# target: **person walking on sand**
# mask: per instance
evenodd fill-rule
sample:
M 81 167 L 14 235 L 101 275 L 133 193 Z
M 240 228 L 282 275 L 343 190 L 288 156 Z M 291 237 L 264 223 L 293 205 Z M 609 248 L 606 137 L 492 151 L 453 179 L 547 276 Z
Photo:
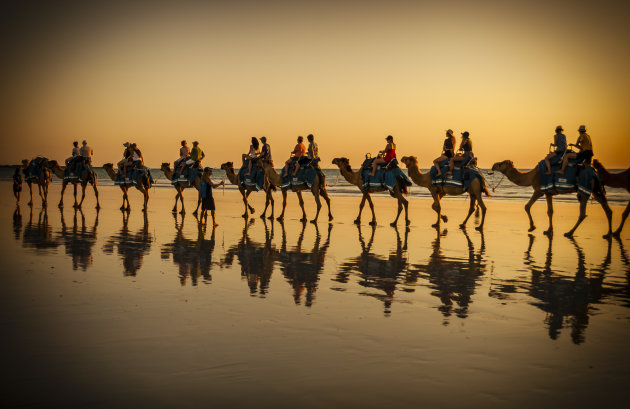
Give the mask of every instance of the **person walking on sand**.
M 319 158 L 318 153 L 318 145 L 314 141 L 314 137 L 312 133 L 307 136 L 307 140 L 309 141 L 309 145 L 308 145 L 306 157 L 303 157 L 297 161 L 294 172 L 293 171 L 293 176 L 295 176 L 299 170 L 301 166 L 309 163 L 315 159 Z
M 564 154 L 567 148 L 566 136 L 562 133 L 563 129 L 561 125 L 558 125 L 555 130 L 554 141 L 551 145 L 556 147 L 555 151 L 548 154 L 545 158 L 546 170 L 545 175 L 551 175 L 551 167 L 550 160 L 557 156 L 562 157 Z
M 289 159 L 285 162 L 285 166 L 283 170 L 283 177 L 287 177 L 289 165 L 293 162 L 297 161 L 306 154 L 306 148 L 303 142 L 303 136 L 298 136 L 296 145 L 293 150 Z
M 453 170 L 455 161 L 464 161 L 469 159 L 473 157 L 472 148 L 472 142 L 469 136 L 470 135 L 468 131 L 462 132 L 462 140 L 459 147 L 458 151 L 463 153 L 458 153 L 451 158 L 449 162 L 449 169 L 448 173 L 451 174 Z
M 243 160 L 249 159 L 248 166 L 248 170 L 245 176 L 250 176 L 252 169 L 252 165 L 260 155 L 259 142 L 256 137 L 251 137 L 251 144 L 248 153 L 243 155 Z
M 202 202 L 202 210 L 200 219 L 200 223 L 205 225 L 207 222 L 207 213 L 209 209 L 212 218 L 213 226 L 219 226 L 216 222 L 215 215 L 215 203 L 213 198 L 212 189 L 222 186 L 226 182 L 222 181 L 217 184 L 213 183 L 211 179 L 212 171 L 211 167 L 206 167 L 203 172 L 200 190 L 200 195 Z
M 16 204 L 19 205 L 22 188 L 22 183 L 23 181 L 22 174 L 21 170 L 19 166 L 17 166 L 14 172 L 13 177 L 13 193 L 16 199 Z
M 451 129 L 446 130 L 446 137 L 443 144 L 443 150 L 441 155 L 433 161 L 433 163 L 437 171 L 436 177 L 441 177 L 442 175 L 439 163 L 444 160 L 453 158 L 454 154 L 454 148 L 456 144 L 455 138 Z
M 181 146 L 179 152 L 179 158 L 174 162 L 174 166 L 175 172 L 178 172 L 178 167 L 179 169 L 179 174 L 180 172 L 180 175 L 184 168 L 185 164 L 185 163 L 188 159 L 190 155 L 190 150 L 188 146 L 187 147 L 187 143 L 186 139 L 181 141 Z
M 581 125 L 578 130 L 579 134 L 576 144 L 572 145 L 579 149 L 579 153 L 571 152 L 566 154 L 562 162 L 562 166 L 560 170 L 556 171 L 556 173 L 564 174 L 565 169 L 568 163 L 569 159 L 577 158 L 581 162 L 583 161 L 586 165 L 590 165 L 593 154 L 592 142 L 590 136 L 586 133 L 586 129 L 585 125 Z
M 372 161 L 372 170 L 370 174 L 371 178 L 375 175 L 376 169 L 379 164 L 388 163 L 393 159 L 396 158 L 396 145 L 393 141 L 393 136 L 389 135 L 386 138 L 387 144 L 384 150 L 379 151 L 379 155 L 385 155 L 377 158 Z

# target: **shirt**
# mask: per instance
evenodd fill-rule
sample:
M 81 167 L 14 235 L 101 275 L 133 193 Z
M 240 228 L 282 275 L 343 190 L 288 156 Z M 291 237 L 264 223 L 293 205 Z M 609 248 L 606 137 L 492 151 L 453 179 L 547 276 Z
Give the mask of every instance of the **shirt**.
M 92 154 L 93 156 L 93 152 L 92 148 L 87 145 L 83 145 L 80 150 L 80 153 L 82 157 L 87 158 L 91 158 Z
M 443 146 L 443 150 L 446 151 L 452 151 L 454 150 L 453 137 L 449 137 L 445 139 Z
M 184 146 L 180 148 L 180 158 L 183 158 L 188 156 L 190 152 L 190 150 L 188 146 Z
M 212 184 L 209 183 L 204 180 L 201 184 L 201 191 L 200 193 L 202 198 L 212 198 Z
M 461 146 L 460 148 L 465 152 L 471 152 L 472 150 L 472 141 L 469 139 L 471 138 L 464 138 L 466 139 L 462 140 Z
M 296 144 L 296 145 L 293 152 L 295 156 L 299 158 L 305 155 L 306 153 L 306 148 L 304 144 L 300 142 L 301 143 Z
M 263 144 L 261 152 L 261 158 L 271 160 L 271 153 L 269 144 L 265 144 L 267 143 Z
M 142 155 L 140 150 L 137 149 L 133 151 L 132 157 L 133 161 L 137 161 L 141 160 L 141 157 Z
M 80 148 L 76 147 L 75 146 L 72 150 L 72 156 L 75 157 L 80 155 Z
M 191 159 L 195 161 L 200 161 L 203 155 L 203 151 L 197 146 L 194 146 L 191 152 Z
M 557 133 L 556 136 L 556 150 L 559 151 L 565 151 L 567 148 L 566 136 L 565 135 L 561 133 Z
M 314 142 L 310 143 L 309 144 L 308 149 L 308 153 L 307 155 L 309 159 L 313 159 L 318 158 L 318 147 L 316 143 Z
M 259 156 L 259 152 L 252 144 L 250 147 L 249 155 L 248 153 L 249 158 L 253 159 Z
M 593 150 L 590 136 L 586 133 L 581 133 L 579 136 L 576 144 L 577 144 L 581 151 L 591 150 L 592 151 Z

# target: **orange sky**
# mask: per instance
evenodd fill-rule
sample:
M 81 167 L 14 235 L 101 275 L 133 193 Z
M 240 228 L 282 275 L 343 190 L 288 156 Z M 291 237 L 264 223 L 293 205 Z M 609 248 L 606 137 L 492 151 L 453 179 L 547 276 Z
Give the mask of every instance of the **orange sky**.
M 578 126 L 585 123 L 593 139 L 595 155 L 611 168 L 629 167 L 629 161 L 620 146 L 629 140 L 630 84 L 627 67 L 630 60 L 630 29 L 624 18 L 630 14 L 628 2 L 443 1 L 439 2 L 399 1 L 293 2 L 149 2 L 114 2 L 45 2 L 39 6 L 17 1 L 1 10 L 3 64 L 0 73 L 3 79 L 0 163 L 17 163 L 21 158 L 43 155 L 60 160 L 70 155 L 72 141 L 87 139 L 95 151 L 95 164 L 120 160 L 124 140 L 137 141 L 151 167 L 176 158 L 181 138 L 200 141 L 211 167 L 228 160 L 237 162 L 252 136 L 268 136 L 277 165 L 291 152 L 297 136 L 315 133 L 325 168 L 335 156 L 348 156 L 356 167 L 365 153 L 383 149 L 386 135 L 394 135 L 400 155 L 417 155 L 423 168 L 439 154 L 445 129 L 470 132 L 481 167 L 489 167 L 494 162 L 511 157 L 519 167 L 531 167 L 545 155 L 556 125 L 563 124 L 570 143 L 576 140 Z

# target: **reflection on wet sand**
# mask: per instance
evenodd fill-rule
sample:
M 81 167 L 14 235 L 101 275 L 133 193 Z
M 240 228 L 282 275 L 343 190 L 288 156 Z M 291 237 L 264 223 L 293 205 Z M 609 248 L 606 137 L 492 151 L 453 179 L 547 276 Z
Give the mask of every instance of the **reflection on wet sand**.
M 33 222 L 33 212 L 32 207 L 30 209 L 29 220 L 24 229 L 22 237 L 23 237 L 23 248 L 30 248 L 46 252 L 56 249 L 60 244 L 58 240 L 53 236 L 52 228 L 49 224 L 48 216 L 46 207 L 42 208 L 39 213 L 38 218 L 36 223 Z
M 119 232 L 111 236 L 103 246 L 103 252 L 107 254 L 113 254 L 116 247 L 118 255 L 123 259 L 124 276 L 135 276 L 142 265 L 144 255 L 148 254 L 153 239 L 148 229 L 148 219 L 146 213 L 143 213 L 143 227 L 135 233 L 131 233 L 128 228 L 129 212 L 122 212 L 123 222 L 123 226 Z
M 553 237 L 547 237 L 548 244 L 543 267 L 537 267 L 532 254 L 532 247 L 536 237 L 530 234 L 528 247 L 524 255 L 524 263 L 531 272 L 530 279 L 522 279 L 506 280 L 497 284 L 489 295 L 504 299 L 509 298 L 509 294 L 522 292 L 534 298 L 530 303 L 545 312 L 546 316 L 544 322 L 551 339 L 557 339 L 565 326 L 571 326 L 571 339 L 576 345 L 585 342 L 585 331 L 589 322 L 589 316 L 593 314 L 595 309 L 592 304 L 601 303 L 604 298 L 618 296 L 624 289 L 613 286 L 604 286 L 604 279 L 611 262 L 611 250 L 612 240 L 607 240 L 607 252 L 601 264 L 587 272 L 584 252 L 575 239 L 570 239 L 576 251 L 577 259 L 577 270 L 573 276 L 565 276 L 552 272 L 553 253 L 552 249 Z
M 485 242 L 484 233 L 481 231 L 481 241 L 480 250 L 476 252 L 473 244 L 465 229 L 461 229 L 467 241 L 468 253 L 468 260 L 443 256 L 440 245 L 441 238 L 447 236 L 447 229 L 442 232 L 436 229 L 436 237 L 432 244 L 433 250 L 426 264 L 413 264 L 412 273 L 421 279 L 426 280 L 427 284 L 420 283 L 433 290 L 432 294 L 441 300 L 442 305 L 438 307 L 445 319 L 442 324 L 449 325 L 448 318 L 453 314 L 460 318 L 468 317 L 469 309 L 476 287 L 480 285 L 480 280 L 486 271 L 486 262 L 483 257 L 485 252 Z
M 295 248 L 291 250 L 287 250 L 287 244 L 286 233 L 283 222 L 281 222 L 282 230 L 282 243 L 279 260 L 282 272 L 285 278 L 293 288 L 293 297 L 296 305 L 301 304 L 301 300 L 302 294 L 306 291 L 304 303 L 305 307 L 311 307 L 314 301 L 320 275 L 323 270 L 325 256 L 330 244 L 330 236 L 332 228 L 332 224 L 328 224 L 327 235 L 325 243 L 321 246 L 321 236 L 317 224 L 314 225 L 316 232 L 316 236 L 313 248 L 310 252 L 302 249 L 306 225 L 306 221 L 302 223 L 302 228 Z
M 93 260 L 92 249 L 96 243 L 98 222 L 99 210 L 97 209 L 93 225 L 89 230 L 86 226 L 86 221 L 85 216 L 82 210 L 75 208 L 73 218 L 73 224 L 71 228 L 66 225 L 63 208 L 60 208 L 61 222 L 62 228 L 58 235 L 58 241 L 65 246 L 66 254 L 70 256 L 72 260 L 73 270 L 77 270 L 80 267 L 84 272 L 92 264 Z M 79 213 L 81 217 L 81 227 L 78 226 L 78 217 Z
M 20 238 L 22 231 L 22 217 L 21 210 L 20 206 L 16 206 L 16 209 L 14 210 L 13 217 L 13 231 L 15 239 L 16 240 L 20 240 Z
M 264 298 L 268 291 L 270 281 L 275 261 L 278 259 L 279 251 L 272 242 L 274 235 L 274 224 L 272 220 L 271 225 L 271 229 L 269 229 L 266 219 L 262 219 L 265 231 L 265 243 L 259 243 L 253 240 L 249 236 L 249 227 L 256 221 L 252 219 L 245 222 L 242 232 L 242 236 L 238 243 L 232 246 L 226 251 L 225 256 L 221 264 L 227 266 L 232 266 L 236 257 L 241 267 L 241 275 L 247 282 L 249 289 L 250 295 L 254 296 L 258 293 L 260 297 Z
M 345 262 L 340 266 L 335 281 L 346 284 L 352 275 L 358 276 L 361 280 L 358 284 L 364 287 L 380 290 L 385 294 L 364 291 L 358 294 L 373 297 L 383 302 L 385 316 L 390 316 L 391 308 L 397 286 L 402 277 L 407 281 L 407 268 L 408 264 L 407 249 L 408 228 L 405 229 L 404 242 L 400 238 L 399 232 L 396 227 L 396 249 L 390 253 L 387 258 L 371 253 L 376 227 L 371 225 L 371 235 L 367 245 L 362 235 L 361 226 L 357 225 L 359 240 L 362 250 L 360 255 Z
M 208 241 L 205 237 L 207 226 L 202 224 L 195 220 L 197 227 L 197 236 L 196 240 L 192 240 L 185 237 L 183 231 L 185 218 L 185 214 L 182 214 L 180 223 L 177 219 L 177 215 L 173 215 L 175 222 L 175 229 L 176 233 L 173 241 L 162 246 L 161 253 L 161 259 L 169 259 L 172 254 L 173 262 L 179 267 L 179 279 L 182 286 L 186 284 L 186 281 L 189 276 L 193 286 L 197 286 L 200 276 L 205 284 L 209 284 L 212 279 L 211 275 L 212 257 L 215 245 L 215 228 L 212 227 L 211 237 Z

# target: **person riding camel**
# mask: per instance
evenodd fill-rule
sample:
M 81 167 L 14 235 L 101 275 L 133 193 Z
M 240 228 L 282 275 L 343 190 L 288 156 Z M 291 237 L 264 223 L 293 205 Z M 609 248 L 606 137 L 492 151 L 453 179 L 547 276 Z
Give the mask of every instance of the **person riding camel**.
M 80 152 L 80 148 L 78 146 L 78 141 L 74 141 L 73 144 L 72 154 L 71 157 L 67 158 L 65 161 L 66 165 L 70 172 L 70 175 L 74 175 L 76 165 L 81 156 Z
M 122 144 L 125 148 L 123 152 L 123 159 L 117 163 L 117 168 L 118 166 L 119 171 L 122 171 L 124 166 L 128 162 L 131 155 L 130 142 L 126 142 Z
M 579 162 L 583 162 L 588 165 L 590 165 L 593 155 L 593 151 L 592 144 L 590 136 L 586 133 L 586 129 L 585 125 L 581 125 L 578 130 L 579 134 L 576 144 L 570 144 L 570 146 L 574 146 L 579 149 L 579 153 L 571 152 L 567 153 L 564 158 L 562 162 L 562 166 L 560 170 L 556 171 L 556 173 L 564 174 L 565 169 L 568 163 L 569 159 L 578 159 Z
M 557 156 L 561 157 L 564 155 L 567 148 L 566 136 L 562 133 L 563 129 L 561 125 L 558 125 L 555 130 L 554 141 L 551 145 L 556 147 L 555 151 L 548 154 L 545 158 L 546 170 L 545 175 L 551 175 L 551 167 L 550 160 Z
M 205 156 L 205 153 L 203 152 L 199 146 L 199 142 L 198 141 L 194 141 L 193 143 L 193 147 L 190 154 L 190 158 L 184 163 L 187 165 L 192 165 L 198 162 L 199 162 L 199 166 L 201 161 Z
M 271 150 L 270 146 L 267 142 L 267 138 L 263 135 L 260 139 L 262 143 L 262 146 L 260 156 L 261 159 L 272 160 Z
M 451 129 L 446 130 L 446 137 L 443 144 L 443 150 L 441 155 L 433 161 L 433 163 L 437 171 L 436 177 L 441 177 L 442 175 L 439 163 L 447 159 L 451 160 L 450 159 L 454 157 L 454 148 L 456 144 L 455 138 Z
M 82 140 L 82 146 L 80 149 L 80 153 L 82 160 L 83 164 L 87 166 L 91 165 L 91 161 L 93 154 L 93 149 L 88 145 L 87 144 L 86 140 Z
M 243 161 L 249 158 L 248 166 L 248 170 L 245 176 L 250 176 L 252 169 L 252 164 L 257 160 L 260 155 L 259 142 L 256 137 L 251 137 L 251 144 L 248 153 L 243 155 Z
M 180 175 L 183 170 L 185 165 L 185 163 L 188 159 L 190 155 L 190 150 L 188 146 L 187 147 L 187 143 L 186 139 L 181 141 L 181 146 L 179 151 L 179 155 L 180 155 L 178 159 L 174 161 L 174 166 L 175 172 L 179 172 Z
M 127 179 L 127 168 L 131 167 L 132 170 L 138 167 L 144 166 L 143 156 L 141 152 L 137 147 L 137 143 L 133 143 L 129 145 L 130 157 L 129 155 L 127 162 L 123 166 L 123 177 Z
M 375 158 L 372 162 L 372 169 L 370 175 L 372 177 L 374 176 L 377 168 L 379 164 L 389 163 L 392 159 L 396 158 L 396 145 L 393 141 L 393 136 L 389 135 L 385 138 L 387 142 L 386 146 L 384 150 L 379 151 L 379 157 Z
M 290 164 L 297 161 L 306 154 L 306 148 L 303 142 L 303 136 L 298 136 L 296 145 L 294 149 L 291 153 L 290 158 L 285 162 L 285 166 L 283 170 L 283 177 L 286 177 L 288 173 L 288 169 Z
M 311 133 L 307 137 L 309 144 L 307 149 L 307 153 L 306 157 L 302 157 L 297 161 L 295 169 L 292 176 L 295 176 L 299 170 L 301 166 L 310 163 L 313 159 L 319 158 L 318 153 L 318 145 L 314 141 L 314 137 Z
M 469 136 L 470 135 L 468 131 L 462 132 L 462 140 L 458 149 L 458 153 L 451 158 L 449 162 L 449 169 L 448 174 L 452 174 L 453 169 L 455 161 L 465 161 L 473 157 L 472 148 L 472 142 Z

